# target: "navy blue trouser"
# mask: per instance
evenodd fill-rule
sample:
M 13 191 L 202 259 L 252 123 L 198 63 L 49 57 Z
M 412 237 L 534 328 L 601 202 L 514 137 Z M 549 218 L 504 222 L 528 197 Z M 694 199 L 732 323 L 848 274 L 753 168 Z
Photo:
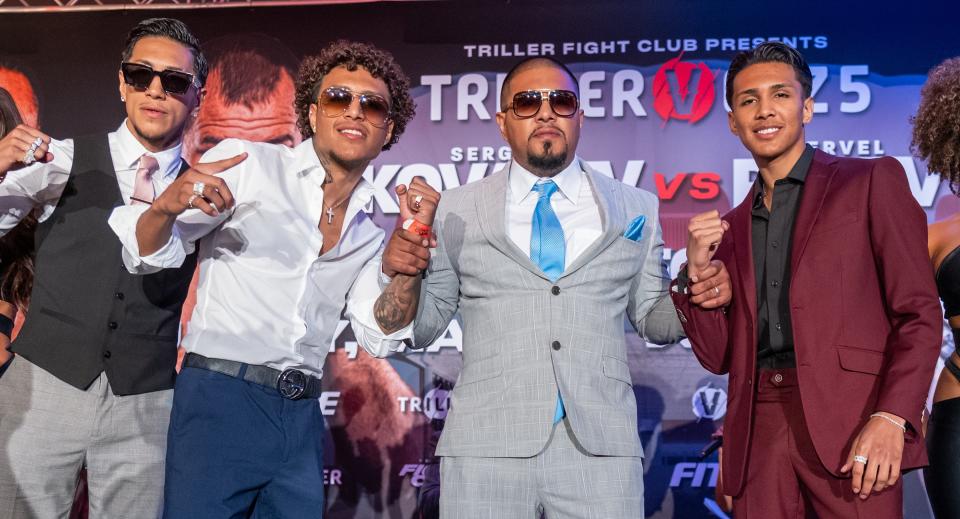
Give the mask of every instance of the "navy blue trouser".
M 276 390 L 211 371 L 195 368 L 184 368 L 177 378 L 168 437 L 163 517 L 167 519 L 289 518 L 320 518 L 324 512 L 323 457 L 324 419 L 317 399 L 289 400 L 282 397 Z

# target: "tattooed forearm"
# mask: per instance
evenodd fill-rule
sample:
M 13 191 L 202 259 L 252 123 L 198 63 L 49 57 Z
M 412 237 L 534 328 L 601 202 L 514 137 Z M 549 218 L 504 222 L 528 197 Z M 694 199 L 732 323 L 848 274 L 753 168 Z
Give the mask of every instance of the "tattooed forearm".
M 374 315 L 377 322 L 383 332 L 389 334 L 394 333 L 410 323 L 416 315 L 419 299 L 421 279 L 420 275 L 411 276 L 402 274 L 397 274 L 379 297 L 374 306 Z

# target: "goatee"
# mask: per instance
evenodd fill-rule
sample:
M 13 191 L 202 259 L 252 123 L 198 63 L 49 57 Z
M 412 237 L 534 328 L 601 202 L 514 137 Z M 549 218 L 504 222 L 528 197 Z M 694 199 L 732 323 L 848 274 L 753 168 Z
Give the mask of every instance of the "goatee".
M 567 155 L 565 147 L 562 152 L 554 153 L 552 143 L 548 142 L 543 143 L 543 150 L 541 154 L 531 153 L 527 156 L 530 166 L 544 173 L 556 173 L 567 162 Z

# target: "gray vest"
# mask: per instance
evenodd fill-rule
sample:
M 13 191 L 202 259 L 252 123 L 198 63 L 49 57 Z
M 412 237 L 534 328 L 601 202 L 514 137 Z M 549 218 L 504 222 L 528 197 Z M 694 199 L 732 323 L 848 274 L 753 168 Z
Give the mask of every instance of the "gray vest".
M 128 273 L 122 263 L 120 241 L 107 224 L 112 209 L 125 203 L 119 190 L 106 135 L 76 138 L 73 168 L 55 211 L 37 227 L 35 273 L 30 309 L 24 326 L 11 347 L 13 351 L 73 386 L 84 390 L 104 371 L 115 395 L 137 394 L 172 388 L 174 384 L 178 331 L 182 306 L 196 265 L 196 254 L 189 256 L 180 269 L 167 269 L 151 275 L 137 276 Z M 189 167 L 184 162 L 181 172 Z

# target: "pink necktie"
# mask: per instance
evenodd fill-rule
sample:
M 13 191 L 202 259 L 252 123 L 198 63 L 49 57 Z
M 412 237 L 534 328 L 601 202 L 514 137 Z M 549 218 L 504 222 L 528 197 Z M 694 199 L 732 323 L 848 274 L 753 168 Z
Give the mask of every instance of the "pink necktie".
M 154 187 L 152 181 L 152 177 L 159 167 L 158 161 L 154 157 L 144 154 L 139 161 L 139 166 L 135 174 L 134 188 L 131 200 L 131 205 L 147 202 L 152 202 L 155 197 Z

